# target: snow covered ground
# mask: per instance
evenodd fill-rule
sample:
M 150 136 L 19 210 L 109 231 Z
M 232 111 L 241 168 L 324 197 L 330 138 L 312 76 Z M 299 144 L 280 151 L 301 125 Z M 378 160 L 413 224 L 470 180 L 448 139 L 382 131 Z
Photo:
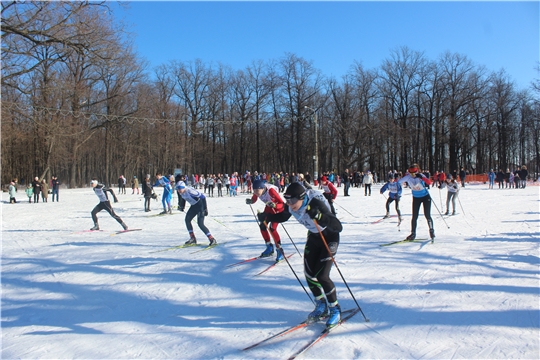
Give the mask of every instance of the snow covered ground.
M 19 204 L 9 205 L 7 192 L 2 194 L 2 299 L 1 304 L 2 358 L 50 359 L 284 359 L 307 343 L 324 325 L 316 324 L 244 352 L 240 349 L 304 320 L 314 306 L 285 262 L 262 275 L 253 276 L 271 264 L 270 258 L 231 268 L 226 265 L 261 254 L 264 247 L 255 219 L 242 194 L 235 198 L 208 198 L 210 215 L 205 222 L 221 245 L 211 250 L 194 253 L 194 248 L 159 251 L 187 240 L 183 214 L 176 209 L 174 215 L 155 216 L 160 210 L 160 202 L 152 202 L 153 211 L 145 214 L 140 195 L 121 195 L 114 208 L 129 226 L 143 231 L 115 234 L 121 228 L 105 211 L 99 214 L 102 232 L 80 233 L 93 225 L 89 213 L 99 201 L 91 189 L 60 190 L 60 202 L 29 204 L 23 190 L 19 190 Z M 367 319 L 359 313 L 305 353 L 302 358 L 325 359 L 417 358 L 458 359 L 540 359 L 539 290 L 540 187 L 491 191 L 483 184 L 471 185 L 461 190 L 457 215 L 443 218 L 432 208 L 437 237 L 435 243 L 409 243 L 383 247 L 378 245 L 403 238 L 410 233 L 411 193 L 406 189 L 400 205 L 406 219 L 398 230 L 396 217 L 376 223 L 384 214 L 385 198 L 379 194 L 380 185 L 374 185 L 373 196 L 364 196 L 363 189 L 351 189 L 351 197 L 338 197 L 336 208 L 344 226 L 336 262 Z M 335 268 L 332 272 L 342 309 L 351 309 L 357 306 Z M 306 230 L 292 219 L 284 227 L 302 252 Z M 297 254 L 289 258 L 293 268 L 304 283 L 301 257 Z M 432 198 L 440 211 L 447 192 L 431 189 Z M 284 229 L 278 228 L 287 254 L 296 251 Z M 428 238 L 427 224 L 421 214 L 417 237 Z M 205 238 L 194 223 L 199 241 Z

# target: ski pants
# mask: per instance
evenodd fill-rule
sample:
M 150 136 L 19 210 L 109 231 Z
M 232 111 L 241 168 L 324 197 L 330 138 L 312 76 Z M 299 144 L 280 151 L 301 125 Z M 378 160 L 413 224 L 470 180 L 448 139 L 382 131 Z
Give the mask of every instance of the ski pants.
M 98 221 L 97 214 L 98 213 L 103 210 L 107 211 L 118 223 L 122 224 L 122 220 L 114 211 L 111 205 L 110 201 L 104 201 L 95 206 L 91 213 L 94 224 L 98 225 Z
M 280 236 L 277 230 L 279 223 L 272 222 L 267 225 L 265 225 L 262 221 L 260 224 L 260 231 L 265 243 L 270 243 L 271 239 L 270 234 L 274 240 L 276 247 L 281 247 Z
M 333 262 L 331 257 L 319 233 L 313 233 L 309 232 L 304 251 L 304 273 L 309 287 L 315 298 L 320 299 L 323 295 L 323 290 L 329 304 L 337 302 L 337 295 L 334 283 L 330 278 L 330 272 Z M 339 245 L 339 233 L 334 233 L 324 230 L 323 233 L 333 257 L 337 253 L 337 249 Z
M 430 214 L 432 200 L 430 195 L 426 195 L 426 196 L 418 198 L 413 196 L 412 210 L 411 229 L 411 233 L 416 233 L 417 223 L 419 212 L 420 206 L 423 204 L 424 215 L 428 223 L 429 229 L 433 229 L 433 221 Z
M 336 215 L 336 213 L 333 202 L 334 202 L 333 198 L 331 193 L 323 193 L 323 195 L 327 200 L 330 206 L 332 214 L 335 215 Z
M 395 208 L 397 212 L 398 216 L 402 217 L 401 216 L 401 214 L 399 206 L 399 198 L 395 199 L 394 199 L 389 196 L 386 202 L 386 210 L 388 214 L 390 211 L 390 204 L 395 201 Z
M 167 211 L 170 206 L 171 208 L 172 196 L 173 198 L 172 192 L 165 190 L 162 196 L 162 204 L 165 211 Z
M 456 203 L 457 193 L 453 192 L 449 192 L 448 191 L 447 196 L 446 207 L 448 213 L 450 209 L 449 210 L 450 200 L 452 203 L 453 213 L 456 209 Z
M 206 206 L 206 202 L 205 199 L 201 199 L 193 205 L 191 205 L 185 216 L 185 223 L 190 236 L 193 234 L 193 227 L 191 222 L 196 215 L 197 217 L 197 223 L 199 227 L 204 233 L 205 235 L 210 236 L 210 230 L 205 226 L 204 222 Z

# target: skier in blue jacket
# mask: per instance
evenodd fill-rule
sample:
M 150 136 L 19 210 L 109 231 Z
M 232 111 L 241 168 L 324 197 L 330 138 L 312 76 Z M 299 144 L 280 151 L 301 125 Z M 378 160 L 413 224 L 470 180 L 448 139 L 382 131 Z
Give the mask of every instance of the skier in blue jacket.
M 399 222 L 403 221 L 402 220 L 401 212 L 399 207 L 399 203 L 402 193 L 402 188 L 400 183 L 396 181 L 393 175 L 391 175 L 388 182 L 381 188 L 380 193 L 383 194 L 387 190 L 389 190 L 389 195 L 385 206 L 386 208 L 386 214 L 384 218 L 389 218 L 390 214 L 389 207 L 391 203 L 395 201 L 395 208 L 397 212 L 399 218 Z
M 160 173 L 155 174 L 157 179 L 155 184 L 153 185 L 154 187 L 159 186 L 163 186 L 164 190 L 162 197 L 162 203 L 164 210 L 160 214 L 168 214 L 166 213 L 172 214 L 172 200 L 173 192 L 172 187 L 169 180 Z

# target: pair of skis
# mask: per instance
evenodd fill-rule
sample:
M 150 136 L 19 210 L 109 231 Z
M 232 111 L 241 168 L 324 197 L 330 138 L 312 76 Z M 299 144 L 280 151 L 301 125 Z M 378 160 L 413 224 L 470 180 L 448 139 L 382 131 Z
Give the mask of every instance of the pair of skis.
M 387 243 L 378 245 L 382 247 L 398 244 L 405 243 L 418 242 L 422 242 L 430 240 L 432 244 L 433 242 L 434 244 L 434 238 L 432 239 L 419 239 L 409 240 L 407 239 L 396 241 L 391 242 Z
M 193 252 L 191 252 L 191 254 L 203 251 L 209 250 L 219 245 L 220 244 L 210 245 L 204 246 L 204 245 L 194 244 L 184 244 L 182 245 L 174 246 L 167 248 L 155 251 L 150 252 L 152 253 L 156 253 L 174 250 L 186 248 L 190 248 L 194 247 L 203 246 L 201 249 L 199 249 Z
M 225 267 L 229 268 L 245 264 L 261 259 L 269 258 L 268 256 L 264 257 L 260 256 L 256 256 L 258 257 L 255 257 L 243 260 L 236 263 L 230 264 Z M 286 260 L 282 260 L 280 261 L 276 261 L 260 272 L 254 275 L 255 276 L 261 275 L 266 272 L 270 270 L 280 263 L 285 261 Z M 287 258 L 289 258 L 295 254 L 293 253 L 289 255 L 287 255 Z
M 117 231 L 109 235 L 112 236 L 128 232 L 136 231 L 140 231 L 143 229 L 129 229 L 125 230 Z M 100 232 L 105 232 L 102 230 L 81 230 L 83 231 L 79 231 L 72 233 L 75 234 L 89 233 Z
M 294 359 L 304 353 L 312 347 L 317 343 L 323 339 L 332 331 L 339 326 L 344 323 L 351 318 L 357 313 L 359 312 L 359 309 L 344 310 L 341 315 L 345 315 L 338 324 L 332 327 L 325 327 L 319 334 L 300 349 L 295 352 L 288 360 Z M 306 327 L 312 324 L 306 320 L 298 324 L 288 328 L 276 334 L 266 338 L 241 350 L 248 350 L 254 348 L 271 340 L 291 333 L 295 331 Z M 325 320 L 329 317 L 327 316 L 319 320 Z

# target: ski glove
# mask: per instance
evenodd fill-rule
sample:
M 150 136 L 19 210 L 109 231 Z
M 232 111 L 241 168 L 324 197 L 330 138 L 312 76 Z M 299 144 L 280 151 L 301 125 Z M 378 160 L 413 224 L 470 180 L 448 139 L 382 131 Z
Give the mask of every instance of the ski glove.
M 248 198 L 245 200 L 246 204 L 250 205 L 254 203 L 253 202 L 251 198 Z
M 266 207 L 267 206 L 271 208 L 276 208 L 276 204 L 273 202 L 270 201 L 266 203 Z
M 204 216 L 208 216 L 208 209 L 204 209 Z
M 422 179 L 423 177 L 423 175 L 419 173 L 418 174 L 417 172 L 416 177 Z
M 322 214 L 318 208 L 317 207 L 313 207 L 309 205 L 308 205 L 306 213 L 310 216 L 310 218 L 315 220 L 320 221 Z

